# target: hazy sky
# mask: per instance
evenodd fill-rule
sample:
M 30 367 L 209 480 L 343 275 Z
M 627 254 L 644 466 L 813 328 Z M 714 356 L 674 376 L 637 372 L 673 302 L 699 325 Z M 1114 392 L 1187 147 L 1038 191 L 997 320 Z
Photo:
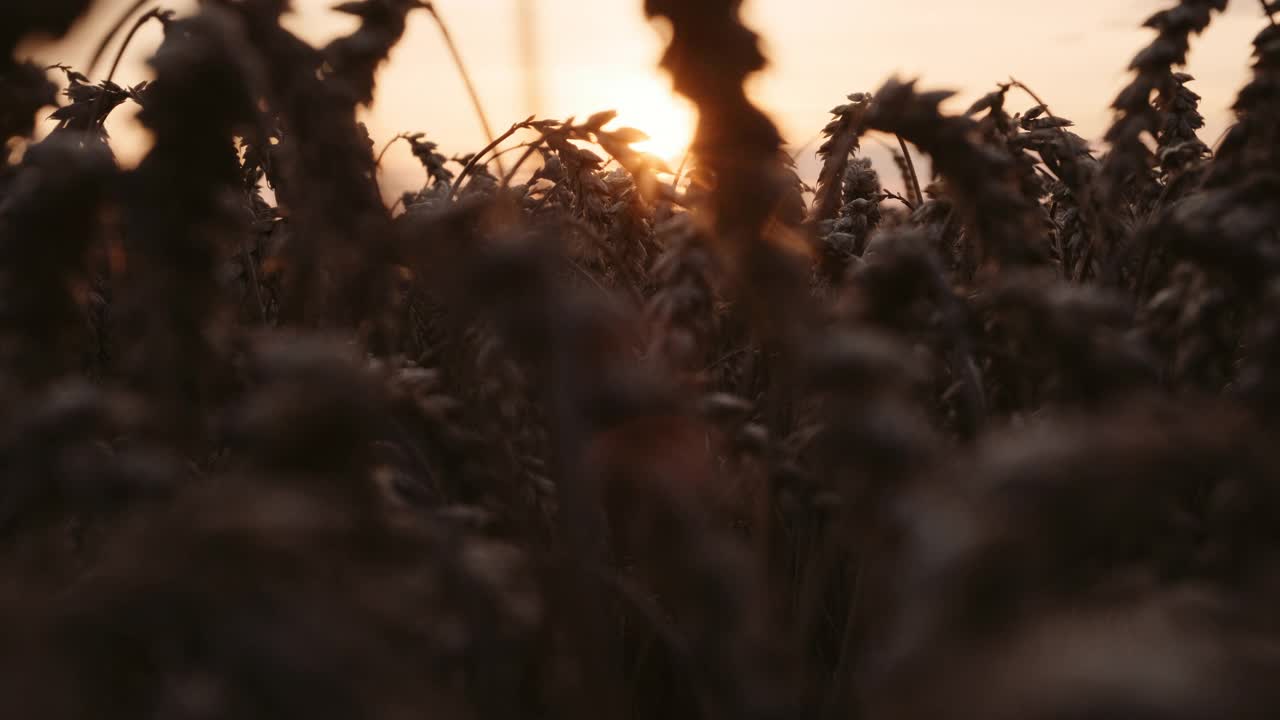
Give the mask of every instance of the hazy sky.
M 795 146 L 808 141 L 826 123 L 827 111 L 851 91 L 874 90 L 891 75 L 919 76 L 925 86 L 958 90 L 962 105 L 1012 74 L 1038 91 L 1059 115 L 1075 119 L 1086 137 L 1099 136 L 1109 118 L 1108 104 L 1126 80 L 1126 64 L 1151 35 L 1139 25 L 1151 12 L 1169 3 L 1158 0 L 1076 0 L 1068 4 L 1035 0 L 747 0 L 748 23 L 763 35 L 773 66 L 755 82 L 754 93 Z M 692 124 L 689 109 L 671 97 L 668 80 L 655 66 L 663 45 L 662 29 L 644 20 L 641 0 L 536 0 L 544 96 L 542 114 L 559 117 L 613 108 L 621 111 L 621 121 L 654 134 L 653 152 L 677 156 Z M 426 131 L 450 154 L 478 150 L 485 141 L 437 30 L 425 14 L 416 13 L 404 39 L 380 74 L 376 103 L 366 119 L 378 143 L 400 131 Z M 530 113 L 524 101 L 514 0 L 435 0 L 462 50 L 495 126 L 502 128 Z M 1204 139 L 1211 144 L 1226 125 L 1234 94 L 1247 77 L 1251 39 L 1265 24 L 1255 2 L 1235 0 L 1230 14 L 1217 18 L 1207 34 L 1195 42 L 1190 64 L 1209 124 Z M 128 0 L 98 0 L 94 14 L 61 44 L 35 52 L 40 60 L 84 64 L 107 19 L 128 4 Z M 312 42 L 321 42 L 353 26 L 345 17 L 329 11 L 331 0 L 296 0 L 291 27 Z M 145 57 L 158 40 L 157 28 L 140 35 L 117 79 L 132 82 L 146 78 Z M 405 147 L 388 154 L 388 185 L 417 183 L 421 179 Z M 135 131 L 124 117 L 111 128 L 121 143 L 137 146 Z M 173 0 L 165 5 L 181 11 L 192 8 L 193 0 Z M 812 175 L 813 164 L 806 152 L 801 174 Z

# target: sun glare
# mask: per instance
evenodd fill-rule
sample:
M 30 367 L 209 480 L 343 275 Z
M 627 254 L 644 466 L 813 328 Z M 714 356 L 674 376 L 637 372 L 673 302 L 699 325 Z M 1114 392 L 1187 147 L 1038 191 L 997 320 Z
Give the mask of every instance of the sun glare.
M 691 105 L 673 93 L 665 81 L 654 76 L 637 80 L 621 87 L 626 89 L 613 100 L 613 104 L 619 115 L 611 127 L 629 126 L 641 130 L 650 138 L 633 146 L 637 149 L 652 154 L 668 162 L 674 168 L 680 161 L 691 143 L 696 123 L 696 114 Z

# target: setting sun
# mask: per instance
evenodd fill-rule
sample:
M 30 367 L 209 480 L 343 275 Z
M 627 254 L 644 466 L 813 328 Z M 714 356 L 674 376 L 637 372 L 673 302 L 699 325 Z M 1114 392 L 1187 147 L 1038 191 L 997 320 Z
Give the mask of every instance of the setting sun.
M 696 114 L 690 105 L 671 91 L 668 83 L 658 77 L 644 77 L 622 86 L 619 95 L 612 103 L 619 114 L 612 127 L 630 126 L 640 130 L 650 136 L 648 140 L 634 144 L 635 148 L 661 158 L 674 166 L 679 163 L 691 143 L 696 123 Z

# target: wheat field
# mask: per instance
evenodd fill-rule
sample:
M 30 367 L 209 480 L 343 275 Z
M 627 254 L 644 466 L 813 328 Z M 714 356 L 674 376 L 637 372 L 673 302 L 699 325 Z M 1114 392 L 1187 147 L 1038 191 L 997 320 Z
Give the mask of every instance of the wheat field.
M 1101 139 L 1083 137 L 1051 97 L 1018 80 L 1016 59 L 981 92 L 959 97 L 923 78 L 888 76 L 872 87 L 830 87 L 833 108 L 813 149 L 790 144 L 749 88 L 767 64 L 769 23 L 748 24 L 739 0 L 642 0 L 636 7 L 668 29 L 659 67 L 697 118 L 689 151 L 663 158 L 647 134 L 610 110 L 570 117 L 493 115 L 440 8 L 418 0 L 353 0 L 336 5 L 351 29 L 317 44 L 287 28 L 288 0 L 206 0 L 179 13 L 149 0 L 131 3 L 64 65 L 19 59 L 64 37 L 92 0 L 8 0 L 0 15 L 0 569 L 0 686 L 12 718 L 206 720 L 582 719 L 1197 720 L 1280 716 L 1280 446 L 1280 131 L 1280 38 L 1274 1 L 1170 0 L 1150 17 L 1121 91 L 1095 97 L 1109 121 Z M 464 92 L 452 98 L 486 138 L 475 148 L 444 147 L 427 127 L 374 142 L 363 121 L 410 18 L 429 20 Z M 1255 23 L 1251 59 L 1220 137 L 1210 136 L 1187 55 L 1202 33 L 1225 14 Z M 148 138 L 135 162 L 122 162 L 106 121 L 134 111 Z M 133 38 L 160 30 L 147 81 L 129 80 Z M 408 150 L 419 168 L 409 191 L 388 189 L 387 156 Z

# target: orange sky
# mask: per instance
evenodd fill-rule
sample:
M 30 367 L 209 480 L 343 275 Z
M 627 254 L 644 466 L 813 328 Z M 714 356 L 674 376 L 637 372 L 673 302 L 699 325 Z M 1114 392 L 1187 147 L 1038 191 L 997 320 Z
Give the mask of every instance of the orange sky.
M 877 0 L 747 0 L 748 22 L 763 34 L 773 67 L 755 82 L 755 94 L 794 145 L 805 143 L 826 123 L 827 111 L 849 92 L 874 89 L 891 74 L 919 76 L 925 85 L 959 90 L 962 104 L 1011 74 L 1036 89 L 1060 115 L 1076 119 L 1084 136 L 1095 137 L 1106 127 L 1109 101 L 1125 81 L 1127 61 L 1151 34 L 1139 26 L 1148 14 L 1166 4 L 1160 0 L 1076 0 L 1072 3 L 1051 3 L 1046 0 Z M 668 80 L 654 67 L 662 46 L 661 29 L 644 21 L 641 0 L 536 0 L 541 51 L 545 115 L 561 117 L 616 107 L 623 122 L 651 131 L 654 152 L 677 156 L 692 123 L 688 109 L 670 96 Z M 379 79 L 377 100 L 366 119 L 378 143 L 400 131 L 426 131 L 450 154 L 476 150 L 485 143 L 456 73 L 429 18 L 419 12 Z M 513 0 L 436 0 L 436 5 L 451 25 L 495 126 L 504 127 L 526 115 Z M 1226 126 L 1234 94 L 1247 76 L 1251 38 L 1264 24 L 1255 3 L 1238 0 L 1195 44 L 1190 66 L 1210 123 L 1203 136 L 1211 144 Z M 83 64 L 106 23 L 128 0 L 99 0 L 93 15 L 62 43 L 33 51 L 40 60 Z M 295 0 L 294 30 L 316 43 L 352 26 L 349 20 L 328 10 L 332 0 Z M 155 28 L 141 34 L 117 78 L 130 82 L 146 78 L 145 56 L 159 39 Z M 421 177 L 403 146 L 388 154 L 386 186 L 416 184 Z M 143 144 L 126 116 L 111 125 L 127 162 Z M 801 160 L 802 176 L 816 174 L 809 152 Z M 171 0 L 166 6 L 189 11 L 194 0 Z

